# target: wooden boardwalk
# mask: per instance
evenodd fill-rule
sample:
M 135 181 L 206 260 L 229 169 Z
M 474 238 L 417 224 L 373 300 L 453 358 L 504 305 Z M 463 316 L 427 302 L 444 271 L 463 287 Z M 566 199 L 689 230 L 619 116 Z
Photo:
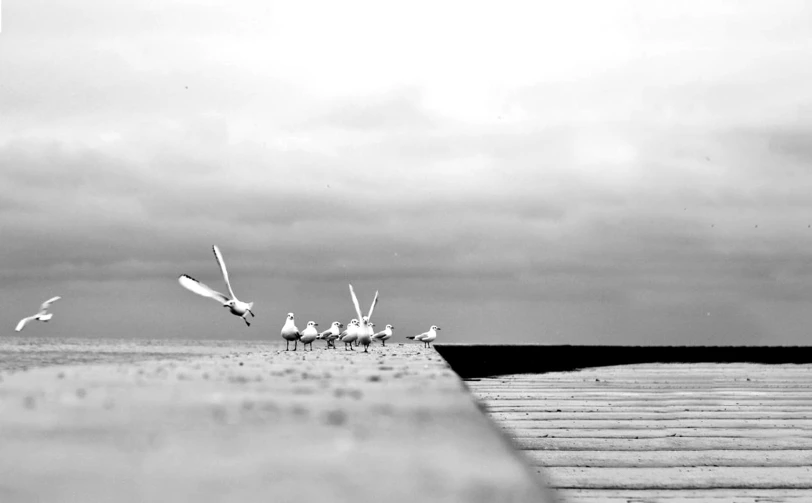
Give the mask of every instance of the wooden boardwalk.
M 482 413 L 459 378 L 434 351 L 411 345 L 375 346 L 369 354 L 317 348 L 312 352 L 287 352 L 276 342 L 173 345 L 169 342 L 90 341 L 86 343 L 42 342 L 6 338 L 0 339 L 0 353 L 7 362 L 0 376 L 0 503 L 262 502 L 527 502 L 550 501 L 534 474 Z M 90 363 L 40 367 L 44 365 L 79 361 Z
M 696 363 L 692 364 L 639 364 L 540 374 L 525 374 L 466 380 L 467 384 L 492 419 L 499 424 L 536 469 L 545 475 L 561 497 L 573 503 L 600 502 L 736 503 L 812 501 L 812 365 L 715 364 Z

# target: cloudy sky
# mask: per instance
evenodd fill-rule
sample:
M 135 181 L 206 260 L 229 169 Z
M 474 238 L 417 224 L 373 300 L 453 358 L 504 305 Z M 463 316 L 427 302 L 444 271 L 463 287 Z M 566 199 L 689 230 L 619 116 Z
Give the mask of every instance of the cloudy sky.
M 394 324 L 402 337 L 439 324 L 443 340 L 569 343 L 801 344 L 810 342 L 812 273 L 812 9 L 807 1 L 473 1 L 159 0 L 7 0 L 3 2 L 0 59 L 0 325 L 9 336 L 17 320 L 52 295 L 62 295 L 53 323 L 27 327 L 31 336 L 277 338 L 286 313 L 295 312 L 300 328 L 311 318 L 323 324 L 354 317 L 346 283 L 352 281 L 365 305 L 381 290 L 375 321 Z M 224 288 L 210 247 L 215 243 L 223 250 L 238 297 L 256 303 L 257 322 L 249 329 L 215 303 L 182 290 L 175 278 L 184 272 L 216 288 Z

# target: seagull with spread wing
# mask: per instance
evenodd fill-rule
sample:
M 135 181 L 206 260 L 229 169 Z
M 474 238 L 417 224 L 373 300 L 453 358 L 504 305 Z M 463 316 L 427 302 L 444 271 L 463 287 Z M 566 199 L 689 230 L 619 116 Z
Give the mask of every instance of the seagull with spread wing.
M 358 331 L 358 342 L 366 348 L 364 352 L 368 352 L 368 347 L 371 342 L 371 332 L 369 324 L 374 308 L 378 301 L 378 290 L 376 293 L 367 316 L 362 316 L 360 306 L 351 284 L 350 283 L 349 287 L 356 312 L 360 320 Z
M 50 306 L 53 303 L 61 298 L 60 296 L 56 296 L 42 303 L 37 314 L 21 319 L 14 330 L 19 332 L 25 327 L 28 322 L 36 320 L 39 321 L 47 322 L 53 317 L 53 313 L 48 313 L 47 310 Z
M 221 303 L 223 307 L 228 307 L 231 313 L 242 318 L 246 325 L 250 326 L 247 315 L 255 316 L 252 310 L 253 306 L 253 302 L 246 303 L 238 300 L 231 287 L 228 274 L 222 254 L 217 246 L 213 245 L 213 251 L 217 261 L 231 297 L 225 295 L 212 289 L 204 284 L 185 274 L 181 275 L 178 280 L 183 287 L 199 295 L 213 299 Z

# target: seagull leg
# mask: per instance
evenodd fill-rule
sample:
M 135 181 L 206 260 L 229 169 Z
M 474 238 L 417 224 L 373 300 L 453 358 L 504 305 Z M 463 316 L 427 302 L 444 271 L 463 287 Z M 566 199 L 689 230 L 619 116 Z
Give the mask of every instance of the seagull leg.
M 252 317 L 255 317 L 255 315 L 251 310 L 247 311 L 250 313 Z
M 382 345 L 383 347 L 387 346 L 385 344 L 385 340 L 382 340 Z
M 286 351 L 289 351 L 289 340 L 286 340 Z
M 298 339 L 293 342 L 295 342 L 294 351 L 297 351 L 298 343 Z
M 245 318 L 242 318 L 244 322 L 245 322 L 247 326 L 250 326 L 250 322 Z

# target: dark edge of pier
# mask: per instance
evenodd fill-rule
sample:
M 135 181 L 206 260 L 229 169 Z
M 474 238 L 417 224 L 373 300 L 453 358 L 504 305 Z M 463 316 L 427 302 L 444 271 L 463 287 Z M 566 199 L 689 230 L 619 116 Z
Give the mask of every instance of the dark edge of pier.
M 772 364 L 803 364 L 812 363 L 812 346 L 659 346 L 581 345 L 507 344 L 500 345 L 452 343 L 435 345 L 436 349 L 457 374 L 464 379 L 512 374 L 562 372 L 588 368 L 649 363 L 749 363 Z

